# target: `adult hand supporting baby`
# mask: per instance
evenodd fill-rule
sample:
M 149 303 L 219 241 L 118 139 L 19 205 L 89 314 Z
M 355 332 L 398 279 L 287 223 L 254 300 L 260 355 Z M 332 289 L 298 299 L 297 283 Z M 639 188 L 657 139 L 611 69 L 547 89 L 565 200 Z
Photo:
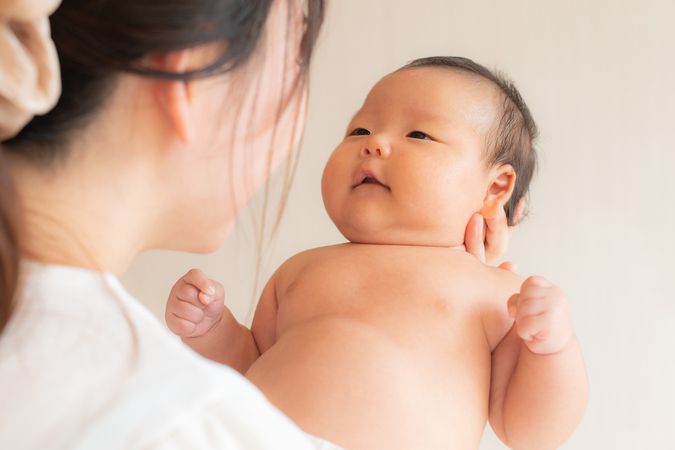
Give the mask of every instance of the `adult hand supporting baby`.
M 467 226 L 465 234 L 465 246 L 467 251 L 486 264 L 490 264 L 505 254 L 508 247 L 511 231 L 508 225 L 506 215 L 503 208 L 499 208 L 493 217 L 486 218 L 479 213 L 475 213 L 471 218 Z M 500 264 L 498 267 L 515 272 L 517 268 L 514 262 L 507 261 Z

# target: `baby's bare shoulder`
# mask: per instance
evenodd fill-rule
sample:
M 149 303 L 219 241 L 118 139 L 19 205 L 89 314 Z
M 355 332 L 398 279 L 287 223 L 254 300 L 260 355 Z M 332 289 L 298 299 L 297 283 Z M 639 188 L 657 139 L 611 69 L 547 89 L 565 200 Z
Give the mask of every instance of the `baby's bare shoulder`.
M 317 263 L 321 260 L 337 253 L 343 253 L 343 248 L 348 244 L 341 244 L 337 245 L 327 246 L 308 249 L 294 255 L 286 260 L 277 270 L 274 276 L 278 278 L 285 279 L 293 278 L 305 268 L 309 266 Z
M 485 281 L 488 287 L 488 295 L 484 297 L 481 303 L 481 316 L 487 339 L 490 345 L 493 350 L 497 345 L 508 332 L 513 324 L 513 319 L 509 317 L 507 307 L 508 300 L 512 295 L 517 294 L 523 281 L 522 277 L 507 270 L 486 266 L 485 277 Z
M 524 279 L 516 273 L 503 269 L 497 267 L 485 266 L 486 277 L 493 284 L 496 294 L 508 294 L 509 296 L 519 291 L 520 285 L 523 283 Z

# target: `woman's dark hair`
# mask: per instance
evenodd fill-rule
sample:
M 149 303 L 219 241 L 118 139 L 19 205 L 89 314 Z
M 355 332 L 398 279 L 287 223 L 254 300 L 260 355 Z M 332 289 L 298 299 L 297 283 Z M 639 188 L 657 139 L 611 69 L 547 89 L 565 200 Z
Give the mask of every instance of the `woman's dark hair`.
M 186 81 L 233 71 L 251 58 L 257 48 L 273 1 L 296 1 L 290 0 L 65 0 L 50 19 L 53 37 L 61 65 L 62 94 L 55 108 L 46 115 L 36 117 L 17 135 L 1 144 L 0 153 L 0 333 L 12 315 L 12 301 L 18 285 L 19 246 L 16 231 L 21 219 L 13 193 L 4 152 L 14 153 L 35 164 L 49 166 L 65 157 L 70 139 L 92 119 L 112 93 L 119 74 L 128 73 L 168 80 Z M 224 43 L 222 53 L 206 66 L 192 71 L 179 73 L 159 70 L 148 65 L 145 56 L 169 53 L 205 44 Z M 305 85 L 313 48 L 323 20 L 325 0 L 304 0 L 304 27 L 299 54 L 300 73 L 297 83 Z
M 488 142 L 487 151 L 489 166 L 510 164 L 516 173 L 516 183 L 511 198 L 504 207 L 509 225 L 515 225 L 522 217 L 517 217 L 518 207 L 522 201 L 526 201 L 530 184 L 536 168 L 537 158 L 534 142 L 538 134 L 537 126 L 526 104 L 514 84 L 501 74 L 496 73 L 477 63 L 467 58 L 461 57 L 428 57 L 413 61 L 399 70 L 426 67 L 435 67 L 446 68 L 472 74 L 489 81 L 497 87 L 501 94 L 499 115 Z

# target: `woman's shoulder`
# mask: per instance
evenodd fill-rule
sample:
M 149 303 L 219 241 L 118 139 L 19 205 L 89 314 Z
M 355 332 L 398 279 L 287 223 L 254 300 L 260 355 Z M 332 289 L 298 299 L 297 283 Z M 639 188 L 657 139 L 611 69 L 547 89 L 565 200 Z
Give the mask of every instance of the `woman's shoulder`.
M 71 448 L 75 450 L 95 448 L 102 450 L 120 448 L 158 450 L 194 448 L 205 449 L 256 449 L 315 448 L 308 437 L 279 411 L 275 409 L 253 385 L 235 371 L 205 360 L 195 355 L 194 361 L 182 360 L 182 368 L 175 367 L 149 371 L 129 381 L 116 399 L 88 425 L 85 432 L 79 434 Z
M 164 432 L 132 448 L 147 450 L 183 450 L 187 448 L 210 449 L 275 449 L 284 450 L 288 449 L 339 450 L 337 446 L 321 439 L 304 433 L 280 414 L 272 418 L 263 416 L 255 405 L 243 405 L 254 407 L 241 409 L 235 414 L 231 414 L 232 408 L 223 410 L 221 404 L 213 403 L 195 413 L 187 415 Z M 253 421 L 241 419 L 253 414 L 256 419 Z
M 337 448 L 307 435 L 277 409 L 247 380 L 235 372 L 223 367 L 216 367 L 214 362 L 211 370 L 185 371 L 182 377 L 169 378 L 157 383 L 153 388 L 137 386 L 129 391 L 88 429 L 86 434 L 79 436 L 74 450 L 96 448 L 101 450 L 121 448 L 153 450 L 166 450 L 192 448 L 205 449 L 332 449 Z M 185 391 L 192 391 L 192 398 L 185 398 Z M 110 430 L 116 430 L 114 439 L 109 438 Z
M 66 448 L 70 449 L 141 448 L 153 449 L 190 448 L 313 448 L 306 436 L 273 407 L 255 387 L 233 370 L 201 358 L 181 343 L 111 275 L 73 268 L 33 265 L 26 277 L 19 301 L 19 310 L 0 340 L 0 397 L 4 399 L 0 412 L 0 441 L 13 443 L 15 448 Z

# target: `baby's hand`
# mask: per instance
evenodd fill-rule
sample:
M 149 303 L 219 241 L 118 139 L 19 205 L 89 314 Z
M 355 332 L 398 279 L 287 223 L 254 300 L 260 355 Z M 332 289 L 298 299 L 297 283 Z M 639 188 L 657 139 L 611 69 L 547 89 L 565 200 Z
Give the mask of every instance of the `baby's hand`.
M 218 324 L 222 317 L 224 309 L 224 290 L 221 284 L 207 278 L 203 272 L 197 269 L 193 269 L 176 282 L 169 295 L 166 308 L 165 319 L 170 330 L 177 335 L 185 338 L 202 336 Z
M 536 354 L 551 354 L 563 350 L 572 337 L 573 333 L 569 311 L 568 302 L 562 290 L 541 277 L 535 276 L 525 280 L 521 287 L 520 293 L 512 296 L 508 301 L 508 314 L 515 319 L 516 332 L 528 347 L 530 351 Z

